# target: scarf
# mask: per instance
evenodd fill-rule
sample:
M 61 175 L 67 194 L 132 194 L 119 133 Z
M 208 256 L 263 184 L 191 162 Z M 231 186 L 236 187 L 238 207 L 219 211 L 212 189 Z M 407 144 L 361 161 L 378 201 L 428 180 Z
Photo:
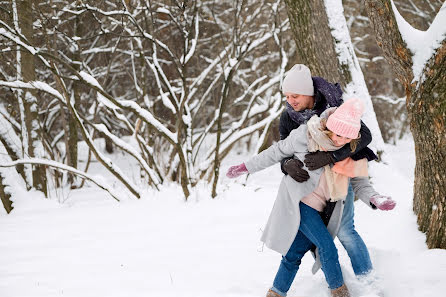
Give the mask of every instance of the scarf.
M 311 109 L 306 109 L 298 112 L 294 110 L 292 106 L 287 102 L 286 103 L 286 109 L 288 114 L 292 120 L 300 125 L 300 124 L 304 124 L 313 116 L 318 114 L 317 110 Z
M 324 166 L 324 172 L 328 185 L 331 201 L 337 201 L 343 199 L 347 196 L 349 177 L 364 176 L 368 176 L 367 167 L 367 159 L 363 159 L 355 161 L 350 157 L 336 163 L 332 168 L 328 165 Z M 308 143 L 308 149 L 311 153 L 319 150 L 326 151 L 334 151 L 339 149 L 340 147 L 334 145 L 334 144 L 328 135 L 323 132 L 325 129 L 321 123 L 320 118 L 315 114 L 307 123 L 308 129 L 307 133 Z

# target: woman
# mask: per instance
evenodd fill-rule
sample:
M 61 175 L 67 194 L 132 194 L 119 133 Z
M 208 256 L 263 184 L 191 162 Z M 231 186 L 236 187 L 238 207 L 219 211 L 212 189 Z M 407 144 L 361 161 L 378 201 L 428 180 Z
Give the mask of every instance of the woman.
M 304 255 L 314 244 L 317 248 L 317 256 L 320 261 L 325 277 L 333 296 L 340 297 L 350 297 L 349 292 L 344 283 L 337 252 L 333 239 L 339 229 L 343 208 L 342 200 L 346 197 L 348 189 L 349 179 L 358 197 L 369 204 L 371 197 L 377 194 L 369 184 L 367 170 L 367 159 L 357 161 L 348 158 L 338 163 L 332 167 L 328 166 L 309 172 L 309 180 L 299 183 L 288 175 L 284 176 L 280 185 L 277 197 L 268 221 L 262 236 L 262 240 L 266 246 L 282 254 L 282 260 L 274 281 L 273 286 L 268 292 L 267 297 L 274 297 L 285 296 L 291 285 Z M 233 178 L 245 173 L 253 173 L 275 164 L 286 157 L 291 156 L 302 161 L 306 153 L 319 150 L 330 151 L 336 150 L 348 142 L 353 149 L 359 136 L 360 118 L 363 112 L 363 103 L 357 99 L 350 99 L 337 108 L 328 109 L 320 118 L 315 114 L 307 123 L 292 131 L 288 137 L 255 156 L 245 163 L 229 168 L 227 176 Z M 338 201 L 326 227 L 319 214 L 325 206 L 327 200 Z M 390 199 L 390 203 L 395 203 Z

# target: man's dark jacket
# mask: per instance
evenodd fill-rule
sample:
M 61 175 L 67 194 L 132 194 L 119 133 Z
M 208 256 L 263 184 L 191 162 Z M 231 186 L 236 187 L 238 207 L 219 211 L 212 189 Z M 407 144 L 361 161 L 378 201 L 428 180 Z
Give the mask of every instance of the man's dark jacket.
M 314 94 L 315 102 L 313 109 L 318 116 L 328 108 L 340 106 L 343 102 L 342 95 L 342 91 L 338 83 L 333 84 L 320 77 L 313 77 Z M 361 121 L 360 133 L 361 137 L 354 152 L 352 152 L 349 143 L 340 149 L 331 153 L 335 161 L 340 161 L 350 157 L 355 160 L 359 160 L 366 157 L 369 161 L 377 159 L 377 157 L 372 150 L 366 147 L 372 141 L 372 136 L 370 131 L 366 125 Z M 291 131 L 297 128 L 302 124 L 306 124 L 306 121 L 298 122 L 294 121 L 289 114 L 289 110 L 284 110 L 281 115 L 279 129 L 281 140 L 287 138 Z M 288 174 L 284 171 L 283 166 L 284 162 L 290 158 L 285 158 L 281 163 L 283 173 Z
M 318 116 L 328 108 L 340 106 L 343 102 L 342 95 L 342 91 L 338 83 L 333 84 L 320 77 L 312 77 L 313 81 L 315 103 L 313 110 Z M 330 153 L 335 161 L 340 161 L 350 157 L 354 160 L 358 160 L 366 158 L 370 161 L 377 159 L 377 157 L 372 150 L 366 146 L 373 140 L 371 133 L 367 126 L 361 121 L 360 136 L 356 149 L 352 152 L 349 143 L 338 150 Z M 297 122 L 291 118 L 288 110 L 284 110 L 281 115 L 279 128 L 281 140 L 287 138 L 291 131 L 297 128 L 302 124 L 306 124 L 307 121 Z M 328 202 L 325 210 L 321 214 L 321 216 L 327 225 L 335 204 Z M 285 161 L 291 158 L 286 158 L 281 161 L 281 168 L 283 173 L 287 174 L 283 167 Z

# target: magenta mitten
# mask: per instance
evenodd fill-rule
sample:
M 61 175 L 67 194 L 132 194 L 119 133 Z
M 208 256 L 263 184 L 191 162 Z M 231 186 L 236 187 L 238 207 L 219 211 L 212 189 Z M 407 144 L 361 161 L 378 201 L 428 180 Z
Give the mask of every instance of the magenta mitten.
M 228 170 L 226 174 L 227 177 L 231 178 L 235 178 L 246 173 L 248 173 L 248 171 L 244 163 L 242 163 L 242 164 L 234 166 L 231 166 Z
M 370 198 L 370 202 L 375 205 L 378 209 L 387 211 L 388 210 L 392 210 L 396 205 L 396 203 L 391 197 L 387 196 L 379 195 L 375 195 Z

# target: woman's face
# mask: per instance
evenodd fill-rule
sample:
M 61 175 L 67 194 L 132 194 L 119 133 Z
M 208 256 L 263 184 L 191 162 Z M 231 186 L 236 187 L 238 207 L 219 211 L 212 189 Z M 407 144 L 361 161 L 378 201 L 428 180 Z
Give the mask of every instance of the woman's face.
M 312 96 L 303 95 L 291 93 L 283 93 L 286 97 L 287 102 L 292 106 L 295 111 L 301 111 L 307 109 L 312 109 L 314 105 L 314 97 Z
M 332 133 L 330 137 L 333 142 L 335 146 L 337 146 L 341 147 L 348 143 L 349 143 L 353 140 L 350 138 L 344 137 L 337 134 L 333 132 Z

